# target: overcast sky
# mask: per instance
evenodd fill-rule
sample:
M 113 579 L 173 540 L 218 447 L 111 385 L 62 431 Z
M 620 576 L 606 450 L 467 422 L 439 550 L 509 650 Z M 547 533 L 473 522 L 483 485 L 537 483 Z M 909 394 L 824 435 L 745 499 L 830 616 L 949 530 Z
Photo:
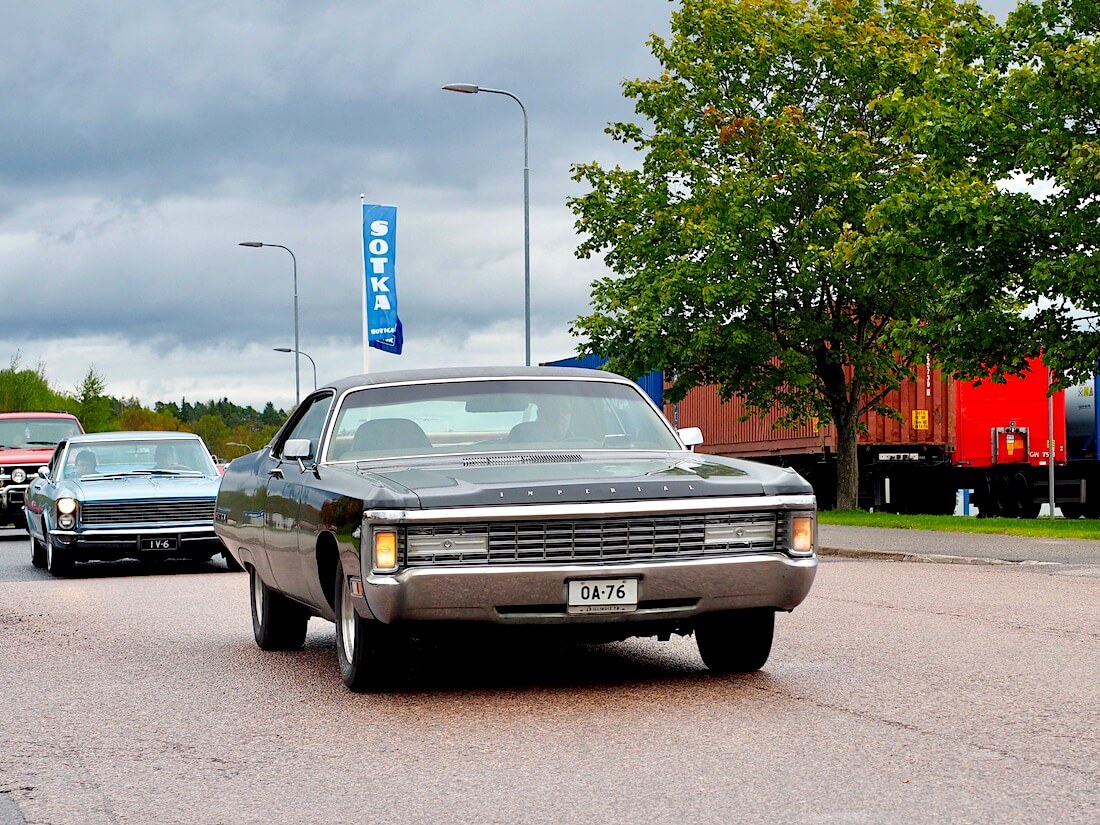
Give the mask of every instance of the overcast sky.
M 571 163 L 634 163 L 634 158 L 602 132 L 608 121 L 636 119 L 620 88 L 624 79 L 653 76 L 657 69 L 646 42 L 651 33 L 667 34 L 674 4 L 666 0 L 363 0 L 351 2 L 87 2 L 0 0 L 0 107 L 5 120 L 0 146 L 0 360 L 43 365 L 53 385 L 71 391 L 91 366 L 105 377 L 109 394 L 143 401 L 229 399 L 240 404 L 290 406 L 294 400 L 294 358 L 271 348 L 293 346 L 293 266 L 285 250 L 239 248 L 241 240 L 286 245 L 297 258 L 300 348 L 315 359 L 320 382 L 362 371 L 361 294 L 363 273 L 360 198 L 398 207 L 396 272 L 406 351 L 400 357 L 371 350 L 371 371 L 417 367 L 523 363 L 523 121 L 519 105 L 502 95 L 460 95 L 440 90 L 446 82 L 468 82 L 511 91 L 523 100 L 529 113 L 533 362 L 570 357 L 577 346 L 567 327 L 588 308 L 589 284 L 605 272 L 597 261 L 580 261 L 567 198 L 583 191 L 568 177 Z M 312 366 L 302 358 L 302 394 L 313 388 Z M 1014 0 L 986 0 L 985 6 L 1002 17 Z

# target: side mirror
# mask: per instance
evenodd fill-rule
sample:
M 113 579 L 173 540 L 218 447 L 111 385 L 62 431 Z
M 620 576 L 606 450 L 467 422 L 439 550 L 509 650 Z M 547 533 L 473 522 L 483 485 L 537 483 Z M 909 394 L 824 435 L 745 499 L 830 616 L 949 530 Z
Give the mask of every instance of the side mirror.
M 293 460 L 310 458 L 312 454 L 312 445 L 310 439 L 289 439 L 284 445 L 282 453 L 284 458 Z
M 44 465 L 37 468 L 36 475 L 41 478 L 48 478 L 49 470 L 48 465 Z
M 703 443 L 703 435 L 701 429 L 697 427 L 689 427 L 678 430 L 678 434 L 684 445 L 690 449 Z

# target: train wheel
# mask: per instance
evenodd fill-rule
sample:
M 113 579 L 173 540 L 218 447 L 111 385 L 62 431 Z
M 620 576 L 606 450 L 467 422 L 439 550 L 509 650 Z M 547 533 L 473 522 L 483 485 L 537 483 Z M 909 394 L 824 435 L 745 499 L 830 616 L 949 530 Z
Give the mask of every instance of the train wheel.
M 1013 499 L 1012 503 L 1015 517 L 1033 519 L 1037 518 L 1041 509 L 1041 504 L 1034 501 L 1034 493 L 1029 480 L 1025 474 L 1017 472 L 1012 481 Z
M 1014 499 L 1008 478 L 1003 476 L 997 476 L 992 481 L 992 511 L 990 515 L 1000 517 L 1013 517 L 1013 508 Z

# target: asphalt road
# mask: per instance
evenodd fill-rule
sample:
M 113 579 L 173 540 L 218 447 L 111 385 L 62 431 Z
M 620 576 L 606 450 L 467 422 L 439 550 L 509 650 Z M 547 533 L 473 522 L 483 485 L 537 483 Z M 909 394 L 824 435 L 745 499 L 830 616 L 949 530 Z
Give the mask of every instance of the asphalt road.
M 778 617 L 774 652 L 763 673 L 715 678 L 704 669 L 691 639 L 549 649 L 495 645 L 418 650 L 393 694 L 361 697 L 346 692 L 338 678 L 332 625 L 313 619 L 303 652 L 264 654 L 251 640 L 246 576 L 209 565 L 159 569 L 112 564 L 89 566 L 85 578 L 57 580 L 31 568 L 25 539 L 0 539 L 0 823 L 560 822 L 1015 823 L 1096 823 L 1100 817 L 1100 582 L 1085 564 L 1060 571 L 1033 565 L 916 564 L 826 556 L 808 601 L 792 614 Z

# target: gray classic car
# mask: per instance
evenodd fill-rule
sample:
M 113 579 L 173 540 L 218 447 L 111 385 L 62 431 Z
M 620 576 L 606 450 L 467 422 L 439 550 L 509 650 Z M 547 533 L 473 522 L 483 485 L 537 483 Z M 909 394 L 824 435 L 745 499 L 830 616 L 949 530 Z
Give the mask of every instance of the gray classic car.
M 92 560 L 179 558 L 206 559 L 225 551 L 213 528 L 214 507 L 220 476 L 200 436 L 179 432 L 112 432 L 73 436 L 59 443 L 47 467 L 42 468 L 27 489 L 24 507 L 32 548 L 32 563 L 58 576 L 73 573 L 74 562 Z
M 603 641 L 694 633 L 704 664 L 715 671 L 752 671 L 764 666 L 771 648 L 775 611 L 790 611 L 806 597 L 816 572 L 816 509 L 810 484 L 788 469 L 690 452 L 687 444 L 702 441 L 698 429 L 677 433 L 635 383 L 602 371 L 560 368 L 479 368 L 383 373 L 349 377 L 308 396 L 266 448 L 230 462 L 219 490 L 214 527 L 228 549 L 249 572 L 254 639 L 265 650 L 299 648 L 312 615 L 336 622 L 338 667 L 347 686 L 356 691 L 384 689 L 411 636 L 519 626 Z

